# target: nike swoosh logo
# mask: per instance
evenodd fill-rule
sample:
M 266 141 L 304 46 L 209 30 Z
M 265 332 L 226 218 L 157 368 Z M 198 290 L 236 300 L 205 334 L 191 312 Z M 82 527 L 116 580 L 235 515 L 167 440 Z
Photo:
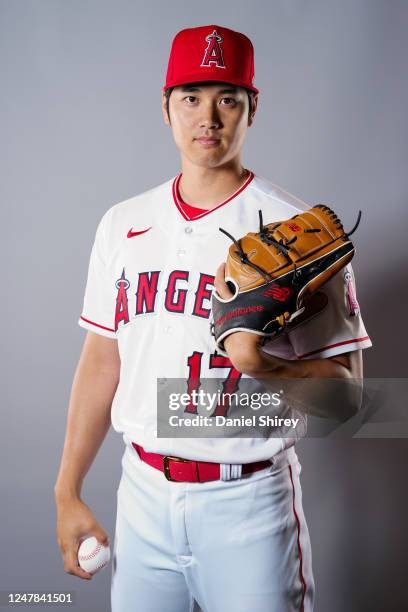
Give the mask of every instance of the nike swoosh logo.
M 128 231 L 127 238 L 130 238 L 143 234 L 151 229 L 151 227 L 148 228 L 144 230 L 134 232 L 133 233 L 132 228 Z

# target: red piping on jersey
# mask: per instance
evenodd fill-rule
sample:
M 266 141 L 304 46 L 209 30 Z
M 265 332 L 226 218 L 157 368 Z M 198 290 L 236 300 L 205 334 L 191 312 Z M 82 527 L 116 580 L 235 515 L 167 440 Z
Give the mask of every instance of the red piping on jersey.
M 186 204 L 181 197 L 179 190 L 179 184 L 182 173 L 176 176 L 173 182 L 172 188 L 173 198 L 176 205 L 179 211 L 185 220 L 192 221 L 203 217 L 224 205 L 240 194 L 243 190 L 247 187 L 254 177 L 254 173 L 251 170 L 248 177 L 241 187 L 228 198 L 216 206 L 215 208 L 208 210 L 201 209 L 202 213 L 197 215 L 193 218 L 189 217 L 183 207 Z M 190 205 L 196 208 L 198 208 L 193 205 Z
M 303 573 L 303 557 L 302 550 L 300 542 L 300 523 L 298 515 L 296 511 L 295 504 L 295 490 L 292 473 L 292 466 L 288 464 L 290 474 L 290 478 L 292 487 L 293 495 L 293 500 L 292 505 L 293 507 L 293 511 L 297 525 L 297 542 L 299 554 L 299 574 L 300 580 L 302 584 L 302 597 L 299 612 L 304 612 L 304 601 L 307 587 L 305 579 Z
M 80 318 L 81 319 L 86 322 L 100 328 L 108 331 L 115 332 L 115 330 L 101 325 L 94 322 L 85 318 L 81 315 Z
M 357 338 L 344 341 L 332 344 L 312 351 L 299 356 L 298 355 L 298 359 L 302 359 L 303 358 L 320 352 L 324 350 L 325 350 L 339 346 L 356 342 L 360 342 L 368 340 L 370 340 L 369 336 L 365 336 L 363 337 Z

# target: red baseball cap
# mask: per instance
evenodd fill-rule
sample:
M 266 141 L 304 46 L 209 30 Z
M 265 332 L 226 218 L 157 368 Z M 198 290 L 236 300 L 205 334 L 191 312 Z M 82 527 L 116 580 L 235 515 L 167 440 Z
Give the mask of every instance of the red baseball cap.
M 254 71 L 254 48 L 249 38 L 245 35 L 227 28 L 215 25 L 208 25 L 181 30 L 177 33 L 173 40 L 169 58 L 166 80 L 163 90 L 172 87 L 192 82 L 215 81 L 230 83 L 259 93 L 258 89 L 253 85 Z

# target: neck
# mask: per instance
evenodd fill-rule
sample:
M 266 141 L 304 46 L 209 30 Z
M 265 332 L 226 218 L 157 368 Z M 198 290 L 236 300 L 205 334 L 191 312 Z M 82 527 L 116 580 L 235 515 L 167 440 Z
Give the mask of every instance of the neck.
M 249 173 L 242 165 L 239 159 L 235 159 L 220 167 L 210 168 L 203 167 L 191 164 L 188 160 L 183 160 L 182 165 L 182 175 L 179 184 L 179 189 L 181 197 L 186 203 L 203 209 L 210 210 L 226 199 L 236 191 L 245 181 L 248 177 Z

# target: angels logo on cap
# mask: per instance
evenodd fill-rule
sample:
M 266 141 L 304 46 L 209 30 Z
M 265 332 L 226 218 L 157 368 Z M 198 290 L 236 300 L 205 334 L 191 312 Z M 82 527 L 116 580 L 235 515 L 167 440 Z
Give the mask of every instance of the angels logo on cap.
M 219 68 L 225 68 L 222 51 L 221 44 L 223 41 L 222 37 L 215 30 L 209 35 L 204 39 L 209 43 L 205 51 L 201 66 L 208 66 L 212 63 Z
M 177 33 L 173 40 L 169 58 L 165 84 L 163 90 L 188 83 L 214 81 L 229 83 L 260 93 L 253 83 L 254 75 L 254 50 L 250 39 L 242 33 L 217 25 L 209 25 L 185 29 Z

